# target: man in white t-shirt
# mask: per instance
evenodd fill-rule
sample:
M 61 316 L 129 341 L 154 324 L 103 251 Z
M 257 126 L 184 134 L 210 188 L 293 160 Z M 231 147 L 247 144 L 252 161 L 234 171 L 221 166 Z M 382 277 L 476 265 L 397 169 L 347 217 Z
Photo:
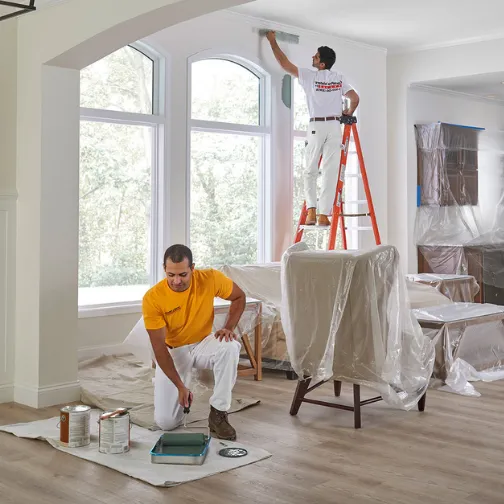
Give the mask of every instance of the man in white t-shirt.
M 298 79 L 305 92 L 307 101 L 310 119 L 308 127 L 305 154 L 305 196 L 308 213 L 305 225 L 312 225 L 329 226 L 330 222 L 328 217 L 331 213 L 334 201 L 341 153 L 341 146 L 342 136 L 340 120 L 341 115 L 352 115 L 359 104 L 359 96 L 347 82 L 343 75 L 335 71 L 331 70 L 336 59 L 336 53 L 330 48 L 325 46 L 319 47 L 317 52 L 313 57 L 312 65 L 317 71 L 306 68 L 299 68 L 290 61 L 277 44 L 274 31 L 269 31 L 267 36 L 276 59 L 284 70 Z M 320 154 L 323 162 L 321 166 L 322 178 L 321 191 L 318 203 L 318 222 L 317 218 L 317 178 L 319 167 Z M 344 96 L 350 102 L 349 106 L 343 110 Z

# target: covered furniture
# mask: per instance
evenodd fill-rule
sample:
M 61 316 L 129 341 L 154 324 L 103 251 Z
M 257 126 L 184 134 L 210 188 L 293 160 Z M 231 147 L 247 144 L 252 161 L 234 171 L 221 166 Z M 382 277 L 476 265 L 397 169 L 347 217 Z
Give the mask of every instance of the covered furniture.
M 416 406 L 423 410 L 425 403 L 425 395 L 434 364 L 434 344 L 424 333 L 411 313 L 407 299 L 405 278 L 400 272 L 398 251 L 393 246 L 381 246 L 369 251 L 310 251 L 304 243 L 298 243 L 287 250 L 282 259 L 282 320 L 291 364 L 300 380 L 290 409 L 292 415 L 296 415 L 301 404 L 306 402 L 354 411 L 356 429 L 361 426 L 360 406 L 383 399 L 393 406 L 408 410 Z M 335 392 L 338 396 L 342 382 L 352 383 L 354 390 L 354 407 L 312 400 L 305 397 L 309 391 L 330 380 L 335 381 Z M 379 397 L 366 401 L 360 401 L 360 385 L 369 387 L 379 393 Z M 311 382 L 316 384 L 309 388 Z
M 437 274 L 422 273 L 414 275 L 407 275 L 407 278 L 412 281 L 432 286 L 449 299 L 455 302 L 467 302 L 472 303 L 475 297 L 479 292 L 479 286 L 474 277 L 467 275 L 445 274 Z
M 504 378 L 504 307 L 490 304 L 464 303 L 454 303 L 449 305 L 413 310 L 414 315 L 427 336 L 435 343 L 436 355 L 433 376 L 449 386 L 453 391 L 460 392 L 472 388 L 467 381 L 479 379 L 490 380 Z

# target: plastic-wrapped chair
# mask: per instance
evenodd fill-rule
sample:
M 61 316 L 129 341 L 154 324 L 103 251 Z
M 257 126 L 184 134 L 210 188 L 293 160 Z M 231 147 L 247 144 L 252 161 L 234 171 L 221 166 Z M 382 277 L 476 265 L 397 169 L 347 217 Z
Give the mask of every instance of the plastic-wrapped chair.
M 394 246 L 381 246 L 369 251 L 309 251 L 305 244 L 297 244 L 286 251 L 282 259 L 282 316 L 291 363 L 299 378 L 290 413 L 295 416 L 303 402 L 327 406 L 354 412 L 354 428 L 361 428 L 361 406 L 382 400 L 396 407 L 409 410 L 416 406 L 422 412 L 425 407 L 425 396 L 434 363 L 434 347 L 429 338 L 424 335 L 418 323 L 411 315 L 404 275 L 400 272 L 399 255 Z M 354 405 L 350 406 L 306 398 L 306 393 L 333 379 L 335 396 L 339 396 L 342 382 L 353 383 Z M 380 396 L 361 401 L 360 386 L 367 386 L 379 392 Z

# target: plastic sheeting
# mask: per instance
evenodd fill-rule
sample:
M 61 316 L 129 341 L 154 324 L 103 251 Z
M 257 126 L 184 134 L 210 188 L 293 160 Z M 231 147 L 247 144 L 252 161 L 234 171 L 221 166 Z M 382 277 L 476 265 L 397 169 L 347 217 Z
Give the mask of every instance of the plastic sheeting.
M 412 281 L 432 286 L 450 300 L 456 302 L 467 302 L 472 303 L 476 295 L 480 290 L 479 286 L 474 277 L 467 275 L 435 274 L 422 273 L 414 275 L 408 275 L 407 278 Z
M 381 246 L 370 251 L 310 251 L 305 243 L 299 243 L 289 248 L 282 257 L 282 306 L 281 313 L 291 364 L 299 378 L 309 377 L 316 381 L 332 379 L 364 385 L 377 390 L 386 402 L 402 409 L 410 409 L 416 405 L 428 386 L 434 364 L 434 344 L 425 335 L 410 310 L 405 278 L 401 272 L 398 251 L 393 246 Z
M 413 310 L 414 315 L 422 326 L 424 333 L 435 343 L 436 357 L 433 376 L 450 391 L 466 395 L 479 395 L 470 382 L 479 380 L 486 381 L 492 381 L 504 378 L 504 307 L 490 304 L 458 303 L 453 303 L 449 305 Z
M 415 227 L 415 237 L 419 255 L 419 273 L 468 274 L 474 276 L 480 288 L 476 301 L 504 305 L 504 133 L 483 131 L 477 129 L 440 123 L 415 126 L 418 168 L 418 204 Z

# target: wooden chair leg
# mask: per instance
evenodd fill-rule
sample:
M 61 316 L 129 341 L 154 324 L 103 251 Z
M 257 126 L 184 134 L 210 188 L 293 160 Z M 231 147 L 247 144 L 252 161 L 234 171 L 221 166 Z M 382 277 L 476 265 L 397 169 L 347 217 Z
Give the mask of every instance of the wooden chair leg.
M 293 416 L 297 414 L 302 403 L 302 401 L 309 387 L 310 381 L 311 383 L 311 378 L 309 378 L 298 382 L 296 390 L 291 407 L 290 412 Z
M 357 429 L 361 428 L 361 410 L 360 389 L 360 385 L 355 384 L 353 385 L 354 403 L 354 428 Z
M 423 396 L 421 398 L 418 403 L 418 409 L 421 413 L 422 412 L 425 410 L 426 400 L 426 391 Z
M 334 380 L 334 393 L 336 397 L 340 397 L 341 393 L 342 382 L 340 381 Z

